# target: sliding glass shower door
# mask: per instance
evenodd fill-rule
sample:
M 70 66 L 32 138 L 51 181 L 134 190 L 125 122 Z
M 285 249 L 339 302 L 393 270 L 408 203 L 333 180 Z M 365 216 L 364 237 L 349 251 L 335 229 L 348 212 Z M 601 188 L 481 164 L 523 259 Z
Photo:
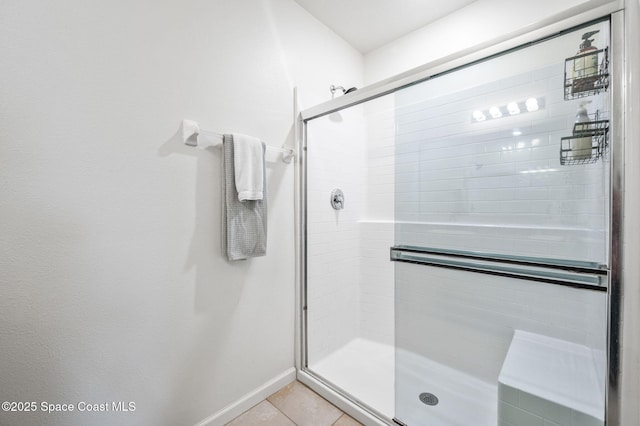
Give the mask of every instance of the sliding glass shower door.
M 395 419 L 408 426 L 491 425 L 603 425 L 605 396 L 609 206 L 609 152 L 608 133 L 610 102 L 608 87 L 609 21 L 602 21 L 417 84 L 395 92 L 395 242 L 390 255 L 395 264 Z
M 322 384 L 368 410 L 370 422 L 416 426 L 520 426 L 600 426 L 604 425 L 607 360 L 607 313 L 610 273 L 610 144 L 611 93 L 609 89 L 610 23 L 606 19 L 439 74 L 345 108 L 320 107 L 305 118 L 303 154 L 303 223 L 302 309 L 304 378 Z

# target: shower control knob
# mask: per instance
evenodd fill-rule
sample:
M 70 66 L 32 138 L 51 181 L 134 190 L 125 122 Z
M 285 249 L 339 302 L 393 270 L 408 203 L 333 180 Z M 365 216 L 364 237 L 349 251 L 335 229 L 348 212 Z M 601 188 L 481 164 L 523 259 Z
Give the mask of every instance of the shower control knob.
M 331 196 L 330 200 L 332 207 L 336 210 L 340 210 L 344 208 L 344 195 L 341 189 L 335 189 L 331 192 Z

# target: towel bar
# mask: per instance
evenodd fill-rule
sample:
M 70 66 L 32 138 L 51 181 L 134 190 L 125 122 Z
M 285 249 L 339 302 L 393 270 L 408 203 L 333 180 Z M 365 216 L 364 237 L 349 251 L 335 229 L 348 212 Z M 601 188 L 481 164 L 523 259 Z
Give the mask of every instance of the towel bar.
M 206 136 L 213 139 L 210 143 L 205 146 L 213 146 L 215 147 L 222 146 L 223 139 L 223 135 L 216 132 L 200 129 L 198 125 L 195 121 L 185 119 L 182 124 L 183 134 L 183 140 L 185 144 L 194 147 L 198 146 L 200 135 Z M 284 147 L 280 148 L 269 145 L 266 145 L 266 148 L 273 151 L 280 152 L 283 154 L 283 162 L 290 163 L 295 155 L 294 149 Z
M 515 278 L 599 291 L 607 291 L 607 270 L 606 266 L 590 262 L 586 262 L 540 258 L 512 256 L 501 254 L 473 252 L 443 249 L 407 246 L 394 246 L 390 248 L 390 261 L 417 264 Z

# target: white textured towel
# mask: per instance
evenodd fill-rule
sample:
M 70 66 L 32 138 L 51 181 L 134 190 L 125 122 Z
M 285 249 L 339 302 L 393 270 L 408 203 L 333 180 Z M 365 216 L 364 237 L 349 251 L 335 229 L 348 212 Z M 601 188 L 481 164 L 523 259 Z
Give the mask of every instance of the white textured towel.
M 263 200 L 264 172 L 264 154 L 263 143 L 258 139 L 250 136 L 239 134 L 233 134 L 234 148 L 234 158 L 235 182 L 239 200 Z
M 267 188 L 265 184 L 263 200 L 255 200 L 239 201 L 235 186 L 234 157 L 234 141 L 232 135 L 226 134 L 224 138 L 223 167 L 224 176 L 223 187 L 223 230 L 221 239 L 224 251 L 230 261 L 252 258 L 266 255 L 267 233 Z

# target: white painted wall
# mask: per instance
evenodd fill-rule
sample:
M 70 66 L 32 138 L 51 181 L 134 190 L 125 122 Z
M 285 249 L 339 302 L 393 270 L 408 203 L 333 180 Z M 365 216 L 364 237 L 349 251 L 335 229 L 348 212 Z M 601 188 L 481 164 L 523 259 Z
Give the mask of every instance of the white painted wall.
M 365 55 L 365 84 L 371 84 L 455 53 L 499 39 L 538 23 L 547 21 L 556 15 L 572 8 L 588 9 L 612 2 L 608 0 L 539 0 L 535 1 L 479 0 L 433 23 L 415 31 Z
M 229 264 L 220 253 L 220 151 L 213 149 L 203 151 L 183 146 L 178 129 L 182 118 L 196 119 L 205 129 L 253 134 L 275 146 L 292 142 L 292 87 L 298 84 L 304 106 L 328 100 L 330 83 L 352 82 L 360 87 L 363 57 L 290 0 L 89 2 L 76 0 L 59 3 L 31 0 L 0 5 L 0 179 L 3 194 L 0 200 L 0 348 L 0 400 L 61 403 L 131 401 L 137 405 L 134 413 L 0 413 L 0 424 L 192 425 L 214 414 L 293 367 L 294 284 L 293 166 L 280 163 L 274 153 L 268 156 L 269 234 L 267 257 Z

